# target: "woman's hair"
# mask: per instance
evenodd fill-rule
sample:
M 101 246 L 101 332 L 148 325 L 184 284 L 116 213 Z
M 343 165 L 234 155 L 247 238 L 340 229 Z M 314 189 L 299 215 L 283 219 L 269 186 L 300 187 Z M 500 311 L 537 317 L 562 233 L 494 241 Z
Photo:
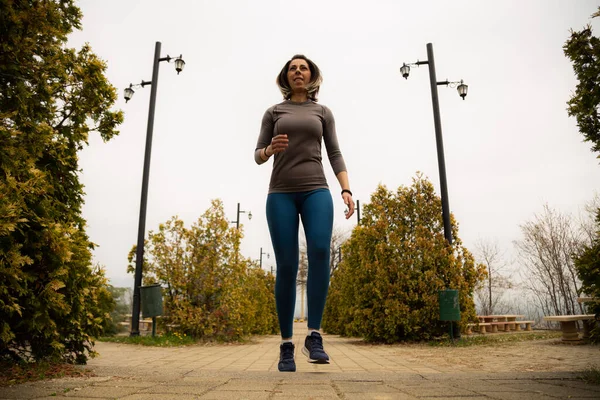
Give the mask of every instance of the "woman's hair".
M 308 98 L 314 101 L 318 101 L 317 97 L 322 81 L 320 70 L 316 64 L 305 56 L 300 54 L 297 54 L 292 57 L 284 66 L 278 76 L 276 82 L 285 100 L 291 99 L 292 90 L 287 77 L 288 70 L 290 65 L 293 60 L 300 59 L 305 60 L 309 67 L 311 74 L 311 79 L 306 88 L 308 92 Z

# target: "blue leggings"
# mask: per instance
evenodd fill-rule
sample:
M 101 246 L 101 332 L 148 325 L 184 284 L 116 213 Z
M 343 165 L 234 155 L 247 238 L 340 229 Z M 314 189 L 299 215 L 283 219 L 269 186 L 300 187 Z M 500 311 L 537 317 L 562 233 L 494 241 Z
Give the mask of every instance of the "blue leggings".
M 296 282 L 299 264 L 299 216 L 301 217 L 307 240 L 308 262 L 307 294 L 308 306 L 308 327 L 312 329 L 320 329 L 321 322 L 328 290 L 330 274 L 330 246 L 333 223 L 333 203 L 329 189 L 318 189 L 308 192 L 286 193 L 272 193 L 268 195 L 266 208 L 267 218 L 270 234 L 276 258 L 277 268 L 275 291 L 276 305 L 282 338 L 291 338 L 293 334 L 293 323 L 296 299 Z

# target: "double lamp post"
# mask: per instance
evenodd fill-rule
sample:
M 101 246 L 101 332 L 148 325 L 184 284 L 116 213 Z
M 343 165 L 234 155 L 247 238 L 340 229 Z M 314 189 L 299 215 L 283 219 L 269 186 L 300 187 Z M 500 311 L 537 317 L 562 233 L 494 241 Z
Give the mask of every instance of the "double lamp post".
M 468 86 L 461 81 L 457 82 L 451 82 L 447 80 L 438 82 L 436 74 L 432 43 L 427 43 L 427 61 L 418 61 L 412 64 L 404 64 L 400 69 L 402 76 L 407 79 L 410 72 L 410 66 L 428 65 L 429 69 L 430 83 L 433 108 L 434 121 L 440 181 L 444 234 L 447 241 L 451 245 L 453 241 L 450 220 L 450 215 L 444 154 L 440 113 L 437 86 L 442 85 L 453 87 L 457 87 L 459 96 L 464 100 L 467 94 Z
M 144 253 L 145 229 L 149 175 L 154 120 L 159 68 L 160 62 L 174 60 L 175 68 L 178 74 L 183 70 L 185 63 L 181 55 L 174 59 L 168 55 L 160 58 L 161 42 L 156 42 L 153 64 L 152 81 L 143 81 L 137 85 L 130 84 L 130 86 L 123 91 L 126 102 L 130 100 L 134 93 L 133 87 L 144 87 L 150 84 L 151 88 L 144 161 L 142 186 L 138 232 L 136 254 L 136 261 L 134 283 L 134 289 L 131 326 L 130 336 L 139 336 L 140 292 L 142 281 L 142 273 Z
M 402 76 L 407 79 L 410 72 L 410 66 L 428 65 L 429 69 L 430 84 L 432 100 L 436 141 L 442 205 L 442 213 L 445 239 L 450 247 L 453 241 L 450 214 L 446 176 L 445 159 L 444 155 L 442 133 L 437 86 L 442 85 L 453 87 L 457 87 L 459 96 L 464 100 L 467 94 L 468 87 L 462 80 L 458 82 L 442 81 L 437 81 L 432 43 L 427 43 L 427 61 L 418 61 L 412 64 L 404 64 L 400 69 Z M 460 317 L 459 298 L 457 290 L 447 289 L 439 292 L 440 314 L 440 320 L 445 321 L 450 321 L 450 333 L 451 337 L 460 338 L 460 331 L 457 324 L 453 326 L 452 321 L 459 321 Z

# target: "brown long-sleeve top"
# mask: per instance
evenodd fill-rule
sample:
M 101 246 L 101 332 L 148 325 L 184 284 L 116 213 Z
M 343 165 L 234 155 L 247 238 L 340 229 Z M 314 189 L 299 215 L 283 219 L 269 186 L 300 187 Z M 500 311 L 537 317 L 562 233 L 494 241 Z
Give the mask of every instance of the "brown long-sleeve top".
M 257 165 L 266 162 L 261 157 L 262 150 L 270 144 L 273 137 L 279 134 L 287 134 L 289 142 L 288 148 L 283 152 L 275 154 L 269 189 L 269 193 L 302 192 L 323 188 L 328 188 L 322 165 L 322 140 L 325 144 L 329 160 L 335 175 L 347 169 L 340 150 L 336 134 L 334 117 L 330 109 L 310 100 L 300 103 L 287 100 L 269 108 L 263 116 L 260 133 L 254 155 Z

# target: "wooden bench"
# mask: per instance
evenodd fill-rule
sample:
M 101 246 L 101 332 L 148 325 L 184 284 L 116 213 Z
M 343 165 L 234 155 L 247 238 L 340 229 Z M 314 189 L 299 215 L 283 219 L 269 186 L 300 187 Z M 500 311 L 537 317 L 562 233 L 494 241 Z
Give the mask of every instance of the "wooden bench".
M 589 338 L 591 330 L 595 323 L 595 316 L 592 314 L 588 314 L 584 315 L 570 315 L 548 316 L 544 316 L 544 321 L 555 322 L 560 322 L 562 334 L 562 341 L 578 341 L 579 339 L 577 325 L 577 321 L 583 321 L 583 334 L 582 338 L 585 339 Z

